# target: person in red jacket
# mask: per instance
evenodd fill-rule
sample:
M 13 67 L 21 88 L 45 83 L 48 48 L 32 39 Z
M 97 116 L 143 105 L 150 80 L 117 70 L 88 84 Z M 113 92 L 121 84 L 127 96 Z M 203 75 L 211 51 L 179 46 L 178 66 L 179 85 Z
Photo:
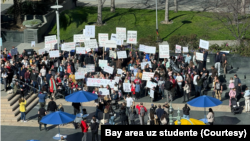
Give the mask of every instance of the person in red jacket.
M 82 137 L 82 141 L 87 141 L 87 134 L 89 126 L 88 125 L 86 122 L 87 118 L 84 118 L 81 122 L 82 134 L 83 132 Z
M 173 98 L 174 98 L 175 94 L 175 89 L 176 83 L 175 79 L 171 76 L 170 77 L 170 81 L 173 85 L 171 90 L 172 98 Z M 172 99 L 172 100 L 173 100 L 173 99 Z
M 131 82 L 131 93 L 133 94 L 133 98 L 135 98 L 135 87 L 134 82 Z
M 144 107 L 142 101 L 139 106 L 139 104 L 136 105 L 137 110 L 138 108 L 138 113 L 140 121 L 140 124 L 143 125 L 144 125 L 144 116 L 146 115 L 147 111 L 148 110 Z M 144 110 L 143 111 L 143 109 L 144 109 Z

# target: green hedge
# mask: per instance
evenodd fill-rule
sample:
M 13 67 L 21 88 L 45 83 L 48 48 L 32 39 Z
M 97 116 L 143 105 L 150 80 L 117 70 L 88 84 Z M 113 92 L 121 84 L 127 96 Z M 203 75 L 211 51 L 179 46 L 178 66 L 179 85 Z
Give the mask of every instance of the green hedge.
M 27 20 L 23 22 L 24 27 L 26 25 L 32 25 L 30 26 L 40 24 L 42 23 L 42 21 L 38 19 L 33 19 L 35 20 Z

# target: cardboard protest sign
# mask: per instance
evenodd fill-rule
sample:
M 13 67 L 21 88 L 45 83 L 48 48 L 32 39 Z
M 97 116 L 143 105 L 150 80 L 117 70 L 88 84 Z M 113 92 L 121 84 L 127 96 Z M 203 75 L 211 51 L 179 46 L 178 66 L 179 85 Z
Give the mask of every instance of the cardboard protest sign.
M 122 74 L 123 70 L 122 72 L 122 69 L 117 69 L 117 74 Z
M 45 48 L 50 48 L 54 46 L 57 42 L 56 35 L 53 35 L 49 36 L 45 36 L 45 41 L 44 39 L 45 43 Z
M 85 77 L 85 72 L 83 71 L 79 71 L 78 69 L 78 72 L 75 72 L 75 78 L 76 80 L 80 79 L 84 79 Z
M 49 51 L 50 58 L 59 57 L 59 50 L 54 50 L 56 51 Z
M 95 38 L 95 25 L 85 25 L 85 35 L 84 33 L 85 37 L 90 38 Z
M 85 48 L 88 49 L 94 48 L 98 48 L 97 42 L 96 39 L 92 39 L 88 40 L 85 40 L 84 45 L 85 43 Z
M 46 50 L 44 49 L 40 49 L 38 50 L 39 54 L 40 55 L 45 54 Z
M 183 51 L 184 53 L 188 53 L 188 47 L 183 47 Z
M 117 45 L 121 45 L 119 46 L 123 45 L 123 40 L 117 39 L 117 35 L 112 33 L 111 36 L 110 40 L 115 41 Z
M 86 72 L 95 72 L 95 64 L 87 64 L 86 67 Z
M 100 60 L 99 58 L 99 67 L 102 67 L 100 68 L 107 66 L 107 60 Z
M 35 41 L 31 41 L 31 47 L 35 47 Z
M 139 51 L 144 52 L 146 51 L 145 47 L 147 46 L 140 44 L 139 47 Z
M 159 45 L 159 57 L 162 58 L 170 58 L 169 47 L 169 45 Z
M 149 62 L 141 62 L 141 69 L 143 70 L 148 63 L 149 65 L 149 67 L 152 68 L 152 66 L 151 61 L 147 61 Z
M 203 60 L 203 53 L 200 53 L 196 52 L 196 60 L 204 61 Z
M 127 54 L 126 51 L 117 51 L 118 59 L 127 58 Z
M 129 83 L 123 83 L 123 88 L 124 92 L 131 92 L 131 84 Z
M 145 53 L 155 54 L 156 52 L 156 47 L 150 46 L 146 46 L 145 48 L 145 50 L 146 48 Z
M 209 42 L 204 40 L 200 39 L 199 46 L 201 48 L 207 49 L 208 51 L 209 47 Z
M 64 43 L 61 49 L 61 50 L 68 51 L 75 50 L 75 42 L 67 42 L 69 43 Z
M 143 80 L 149 80 L 154 77 L 154 73 L 148 72 L 143 72 L 142 79 Z
M 105 66 L 104 69 L 104 71 L 110 74 L 114 74 L 113 73 L 114 68 L 113 67 Z
M 76 47 L 76 54 L 85 54 L 86 51 L 84 47 Z
M 120 27 L 116 27 L 116 33 L 117 37 L 115 37 L 119 40 L 126 40 L 126 28 Z
M 158 86 L 156 85 L 158 84 L 150 81 L 147 81 L 147 83 L 146 87 L 151 88 L 149 89 L 154 89 L 152 88 Z
M 127 31 L 127 43 L 133 44 L 137 44 L 137 31 Z
M 86 37 L 82 34 L 74 34 L 73 38 L 75 43 L 78 42 L 84 42 L 86 40 L 90 40 L 90 38 L 84 38 Z
M 181 46 L 180 45 L 176 45 L 175 53 L 181 53 Z
M 106 88 L 99 88 L 100 95 L 109 95 L 110 94 L 108 89 Z
M 105 42 L 109 40 L 108 37 L 108 33 L 99 33 L 98 36 L 98 40 L 100 48 L 101 47 L 105 47 Z
M 105 48 L 117 48 L 117 46 L 116 41 L 110 40 L 106 41 L 105 42 Z
M 116 59 L 116 52 L 111 50 L 109 50 L 109 57 L 112 58 Z

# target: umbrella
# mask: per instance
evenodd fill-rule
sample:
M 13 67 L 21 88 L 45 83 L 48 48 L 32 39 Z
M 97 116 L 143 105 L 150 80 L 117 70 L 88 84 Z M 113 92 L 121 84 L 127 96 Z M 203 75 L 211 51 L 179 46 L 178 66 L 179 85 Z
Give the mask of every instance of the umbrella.
M 204 122 L 193 118 L 188 119 L 184 118 L 183 117 L 180 121 L 182 126 L 183 125 L 206 125 Z M 177 120 L 174 122 L 176 126 L 177 124 L 178 126 L 178 121 Z
M 40 140 L 36 140 L 32 139 L 33 140 L 26 140 L 29 141 L 38 141 Z
M 49 124 L 56 125 L 65 124 L 71 122 L 75 120 L 76 116 L 71 114 L 60 111 L 56 111 L 56 112 L 51 113 L 43 117 L 40 122 L 45 124 Z M 58 125 L 59 137 L 60 135 L 60 130 Z
M 223 103 L 219 100 L 215 98 L 208 96 L 204 95 L 187 102 L 190 106 L 197 107 L 204 107 L 204 119 L 201 119 L 201 121 L 204 121 L 202 122 L 207 123 L 206 115 L 206 111 L 205 108 L 208 107 L 212 107 L 217 106 Z

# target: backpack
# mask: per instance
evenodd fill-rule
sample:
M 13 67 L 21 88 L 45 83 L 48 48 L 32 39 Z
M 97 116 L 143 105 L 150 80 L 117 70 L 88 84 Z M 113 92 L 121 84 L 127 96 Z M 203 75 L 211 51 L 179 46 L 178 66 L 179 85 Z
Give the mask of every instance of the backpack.
M 143 116 L 145 115 L 145 111 L 144 107 L 140 107 L 140 115 Z

